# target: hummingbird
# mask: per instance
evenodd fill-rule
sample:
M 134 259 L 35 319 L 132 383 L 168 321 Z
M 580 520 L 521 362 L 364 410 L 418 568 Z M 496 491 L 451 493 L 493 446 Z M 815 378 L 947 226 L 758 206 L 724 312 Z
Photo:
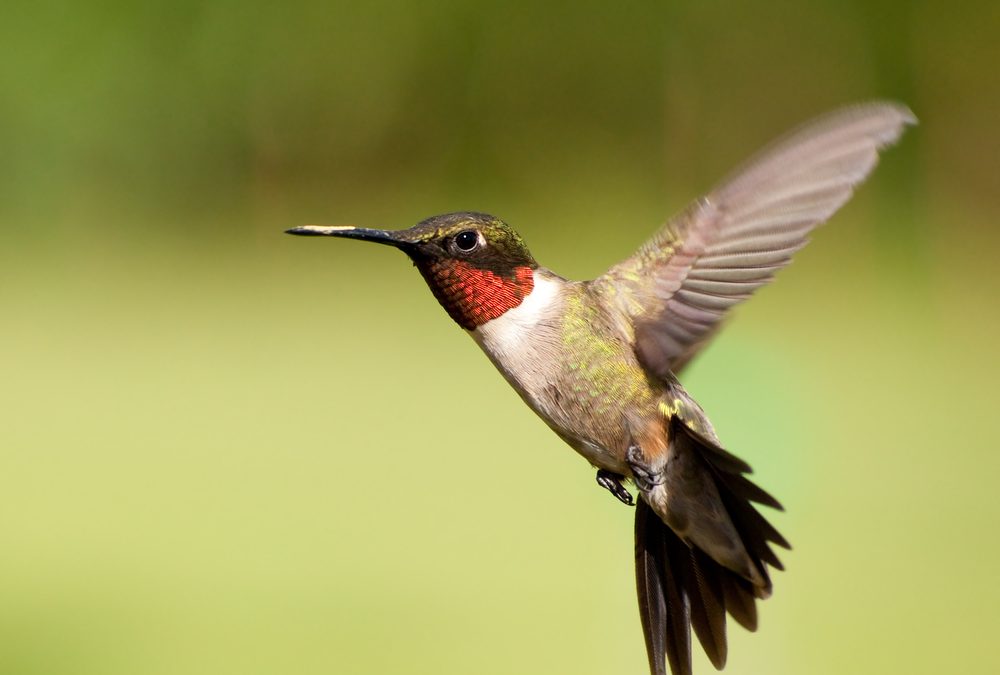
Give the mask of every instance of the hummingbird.
M 635 570 L 640 617 L 651 675 L 691 675 L 692 629 L 712 664 L 721 671 L 727 660 L 726 614 L 751 632 L 758 628 L 757 602 L 772 595 L 771 571 L 784 569 L 774 549 L 791 547 L 754 504 L 782 510 L 776 499 L 748 478 L 752 468 L 723 445 L 702 408 L 683 388 L 677 376 L 717 333 L 730 311 L 771 280 L 807 242 L 810 233 L 842 206 L 877 164 L 880 150 L 894 143 L 916 119 L 906 107 L 889 101 L 845 107 L 807 124 L 775 142 L 670 220 L 632 255 L 593 280 L 571 281 L 537 263 L 519 233 L 498 217 L 478 212 L 459 212 L 431 217 L 408 229 L 390 230 L 348 226 L 301 226 L 286 231 L 290 234 L 347 238 L 388 245 L 407 254 L 449 316 L 470 335 L 527 405 L 563 440 L 596 468 L 596 482 L 623 503 L 635 506 Z M 625 486 L 632 482 L 636 497 Z

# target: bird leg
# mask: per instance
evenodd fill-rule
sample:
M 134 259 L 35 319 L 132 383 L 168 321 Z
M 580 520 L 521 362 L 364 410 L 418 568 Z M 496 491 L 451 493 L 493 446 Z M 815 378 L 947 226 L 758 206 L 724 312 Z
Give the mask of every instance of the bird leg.
M 633 480 L 638 488 L 643 492 L 648 492 L 658 486 L 663 485 L 666 481 L 666 472 L 661 468 L 657 470 L 653 468 L 651 464 L 647 462 L 641 448 L 637 445 L 633 444 L 628 449 L 626 455 L 626 460 L 633 475 Z
M 597 483 L 602 487 L 606 489 L 620 501 L 625 504 L 630 506 L 634 505 L 633 497 L 623 485 L 624 476 L 602 469 L 598 469 L 596 477 Z

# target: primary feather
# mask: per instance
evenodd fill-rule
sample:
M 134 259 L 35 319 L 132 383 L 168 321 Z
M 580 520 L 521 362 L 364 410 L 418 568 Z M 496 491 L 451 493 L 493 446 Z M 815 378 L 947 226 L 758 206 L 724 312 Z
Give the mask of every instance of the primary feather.
M 917 121 L 908 108 L 892 103 L 872 103 L 842 109 L 810 123 L 768 147 L 710 192 L 676 216 L 634 254 L 591 283 L 598 287 L 616 287 L 611 295 L 635 322 L 637 346 L 646 365 L 656 373 L 677 372 L 710 338 L 730 308 L 742 302 L 790 262 L 792 255 L 806 244 L 809 233 L 840 208 L 877 163 L 879 150 L 897 140 L 905 127 Z

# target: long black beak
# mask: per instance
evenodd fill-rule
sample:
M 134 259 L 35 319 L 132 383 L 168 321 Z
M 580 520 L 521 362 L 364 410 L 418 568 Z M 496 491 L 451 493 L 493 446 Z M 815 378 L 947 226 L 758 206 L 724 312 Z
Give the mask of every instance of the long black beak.
M 356 239 L 389 245 L 403 249 L 410 247 L 412 243 L 400 238 L 397 232 L 377 229 L 363 228 L 352 226 L 330 226 L 309 225 L 292 228 L 286 231 L 287 234 L 306 236 L 330 236 Z

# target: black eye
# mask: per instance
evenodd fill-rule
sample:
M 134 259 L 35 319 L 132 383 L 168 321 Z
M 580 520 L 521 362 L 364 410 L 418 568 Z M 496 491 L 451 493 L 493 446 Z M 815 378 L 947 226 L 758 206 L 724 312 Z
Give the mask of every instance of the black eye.
M 462 251 L 467 252 L 474 250 L 479 245 L 479 238 L 477 233 L 471 230 L 461 232 L 455 236 L 455 243 L 458 249 Z

